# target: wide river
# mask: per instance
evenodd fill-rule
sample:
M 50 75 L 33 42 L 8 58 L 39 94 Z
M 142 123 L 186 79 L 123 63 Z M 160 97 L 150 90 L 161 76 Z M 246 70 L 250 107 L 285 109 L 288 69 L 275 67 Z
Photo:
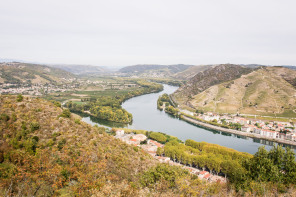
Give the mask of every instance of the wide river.
M 184 141 L 188 139 L 191 139 L 199 142 L 203 141 L 216 144 L 235 149 L 236 150 L 253 154 L 257 151 L 259 146 L 265 145 L 267 149 L 271 148 L 274 142 L 272 142 L 265 140 L 255 139 L 221 132 L 207 129 L 199 127 L 173 117 L 167 114 L 163 111 L 157 110 L 157 100 L 159 96 L 165 93 L 170 94 L 174 92 L 178 87 L 168 85 L 164 85 L 164 90 L 158 93 L 148 94 L 132 98 L 123 103 L 122 107 L 133 115 L 133 120 L 132 124 L 128 125 L 118 124 L 92 118 L 88 117 L 84 117 L 83 120 L 84 121 L 91 124 L 98 124 L 102 126 L 113 127 L 125 127 L 133 129 L 153 131 L 162 132 L 171 135 L 175 136 Z

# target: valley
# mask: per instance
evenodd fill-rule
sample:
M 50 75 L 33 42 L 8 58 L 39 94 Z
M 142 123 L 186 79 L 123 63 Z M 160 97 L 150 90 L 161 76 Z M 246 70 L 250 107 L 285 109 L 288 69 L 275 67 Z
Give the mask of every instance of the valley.
M 1 187 L 8 188 L 10 182 L 14 183 L 10 190 L 5 189 L 4 192 L 27 192 L 22 188 L 30 188 L 26 194 L 31 195 L 30 191 L 39 195 L 45 194 L 49 195 L 78 194 L 90 195 L 94 193 L 105 195 L 112 189 L 120 195 L 125 192 L 155 196 L 159 194 L 159 188 L 154 188 L 155 184 L 161 184 L 163 189 L 161 193 L 171 196 L 187 193 L 188 189 L 181 189 L 184 185 L 183 179 L 191 183 L 190 190 L 194 196 L 204 191 L 209 195 L 216 195 L 215 188 L 226 196 L 242 190 L 252 193 L 251 186 L 259 181 L 250 168 L 254 168 L 259 155 L 272 155 L 276 152 L 281 152 L 283 158 L 294 154 L 294 147 L 286 144 L 293 145 L 295 132 L 294 117 L 289 110 L 294 110 L 294 86 L 295 72 L 283 67 L 268 67 L 233 65 L 188 66 L 181 65 L 163 66 L 135 66 L 116 72 L 105 72 L 76 74 L 41 65 L 34 65 L 35 72 L 30 70 L 30 65 L 19 63 L 11 63 L 0 67 L 2 79 L 1 88 L 1 123 L 2 139 L 0 149 L 3 158 L 0 169 L 9 173 L 1 174 L 3 181 Z M 259 186 L 267 189 L 267 193 L 273 189 L 281 192 L 273 180 L 279 178 L 282 182 L 281 187 L 288 189 L 293 177 L 288 168 L 284 168 L 288 176 L 284 178 L 280 174 L 273 176 L 265 174 L 264 183 L 269 185 Z M 30 170 L 12 158 L 20 158 L 20 153 L 41 169 L 37 172 Z M 260 133 L 267 130 L 281 133 L 282 142 L 278 136 L 267 138 Z M 151 179 L 155 172 L 160 170 L 164 172 L 161 179 Z M 249 120 L 252 115 L 274 118 L 268 121 L 261 121 L 255 117 Z M 194 125 L 196 120 L 207 124 L 221 126 L 214 129 L 203 124 Z M 269 158 L 275 171 L 279 169 L 275 161 Z M 45 165 L 41 161 L 45 156 L 52 166 Z M 167 172 L 173 173 L 174 181 L 167 179 Z M 56 178 L 52 179 L 43 170 L 54 173 Z M 21 174 L 26 171 L 27 183 L 17 173 Z M 254 108 L 261 113 L 253 114 L 247 108 Z M 56 79 L 56 73 L 64 73 L 62 79 Z M 136 141 L 139 134 L 148 141 Z M 235 129 L 231 134 L 220 127 Z M 287 122 L 280 122 L 275 118 L 287 118 Z M 37 179 L 42 180 L 41 184 L 32 185 Z M 105 169 L 105 174 L 95 170 L 97 168 Z M 241 105 L 236 105 L 236 98 L 241 100 Z M 250 130 L 251 125 L 255 125 L 258 130 Z M 123 130 L 127 133 L 123 135 L 115 132 Z M 291 135 L 290 143 L 283 141 Z M 238 188 L 235 192 L 226 188 Z M 123 184 L 116 187 L 117 180 Z M 173 184 L 171 188 L 162 184 Z M 241 132 L 249 133 L 246 138 Z M 278 148 L 285 145 L 286 150 Z M 289 160 L 292 167 L 296 164 Z M 127 158 L 120 162 L 121 157 Z M 73 167 L 79 165 L 85 168 Z M 263 143 L 267 149 L 261 147 Z M 74 69 L 72 72 L 81 72 Z

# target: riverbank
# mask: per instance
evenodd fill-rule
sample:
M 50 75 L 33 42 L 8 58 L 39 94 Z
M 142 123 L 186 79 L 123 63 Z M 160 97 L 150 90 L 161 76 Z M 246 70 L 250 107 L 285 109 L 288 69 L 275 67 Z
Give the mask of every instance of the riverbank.
M 292 145 L 296 146 L 296 142 L 292 141 L 275 138 L 271 138 L 258 134 L 252 133 L 248 133 L 232 129 L 229 129 L 213 125 L 209 124 L 196 120 L 184 115 L 183 115 L 179 118 L 187 122 L 203 127 L 219 131 L 229 133 L 252 138 L 263 139 L 270 141 L 276 142 L 284 144 Z

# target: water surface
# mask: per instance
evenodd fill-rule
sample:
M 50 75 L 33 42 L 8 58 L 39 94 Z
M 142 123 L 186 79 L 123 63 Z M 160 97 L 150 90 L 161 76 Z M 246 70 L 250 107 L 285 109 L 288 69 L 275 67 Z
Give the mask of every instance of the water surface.
M 175 136 L 184 141 L 188 139 L 191 139 L 199 142 L 203 141 L 207 142 L 221 145 L 227 147 L 232 148 L 239 151 L 251 153 L 252 154 L 257 152 L 259 146 L 265 145 L 267 149 L 271 148 L 274 142 L 266 141 L 268 140 L 255 139 L 222 132 L 199 127 L 178 119 L 164 112 L 157 109 L 157 100 L 159 96 L 165 93 L 170 94 L 174 92 L 178 87 L 168 85 L 164 85 L 164 89 L 162 92 L 149 94 L 144 95 L 132 98 L 123 103 L 122 107 L 129 112 L 133 114 L 133 120 L 132 124 L 128 125 L 113 123 L 106 121 L 98 120 L 88 117 L 83 118 L 83 120 L 89 123 L 93 124 L 97 123 L 103 126 L 112 127 L 125 127 L 133 129 L 140 129 L 144 130 L 162 132 L 171 135 Z

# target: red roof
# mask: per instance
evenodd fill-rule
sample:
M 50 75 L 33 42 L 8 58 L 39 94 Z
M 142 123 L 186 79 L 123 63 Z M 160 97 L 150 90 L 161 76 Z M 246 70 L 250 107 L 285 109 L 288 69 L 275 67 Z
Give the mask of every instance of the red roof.
M 207 171 L 203 171 L 199 173 L 202 175 L 208 173 Z
M 203 177 L 205 178 L 209 178 L 210 176 L 210 174 L 207 174 Z

